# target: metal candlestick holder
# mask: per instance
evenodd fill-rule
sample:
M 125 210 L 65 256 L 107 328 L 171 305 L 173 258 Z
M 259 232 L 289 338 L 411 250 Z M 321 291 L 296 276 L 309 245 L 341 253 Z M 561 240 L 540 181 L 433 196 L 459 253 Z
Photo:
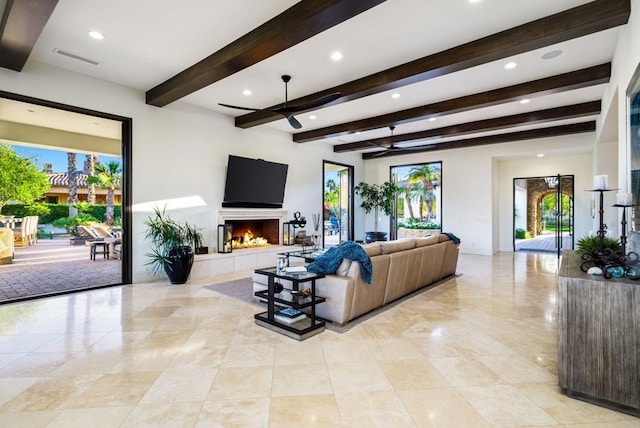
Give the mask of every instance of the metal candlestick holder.
M 604 222 L 604 192 L 619 189 L 594 189 L 593 192 L 599 192 L 599 228 L 597 232 L 599 239 L 599 245 L 591 251 L 581 256 L 582 259 L 581 270 L 586 273 L 591 267 L 597 267 L 601 269 L 603 277 L 608 278 L 626 276 L 635 280 L 640 279 L 640 269 L 637 267 L 639 260 L 638 254 L 634 252 L 626 253 L 626 243 L 627 239 L 626 234 L 626 208 L 633 206 L 618 204 L 612 205 L 623 209 L 621 225 L 622 231 L 620 239 L 621 245 L 620 249 L 615 251 L 610 248 L 604 248 L 604 240 L 607 230 L 607 226 Z

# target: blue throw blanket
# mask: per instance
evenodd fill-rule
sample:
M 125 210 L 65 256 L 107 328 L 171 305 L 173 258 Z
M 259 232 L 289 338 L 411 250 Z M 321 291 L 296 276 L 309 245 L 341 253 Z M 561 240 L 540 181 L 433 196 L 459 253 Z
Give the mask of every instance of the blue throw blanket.
M 362 247 L 362 246 L 352 241 L 346 241 L 335 247 L 330 248 L 313 262 L 307 265 L 307 270 L 315 273 L 330 274 L 335 273 L 338 268 L 344 259 L 354 260 L 359 262 L 361 275 L 363 279 L 367 284 L 371 284 L 372 274 L 372 264 L 370 259 Z
M 454 244 L 459 245 L 461 241 L 460 240 L 459 238 L 452 233 L 448 232 L 443 232 L 441 233 L 449 237 L 454 243 Z

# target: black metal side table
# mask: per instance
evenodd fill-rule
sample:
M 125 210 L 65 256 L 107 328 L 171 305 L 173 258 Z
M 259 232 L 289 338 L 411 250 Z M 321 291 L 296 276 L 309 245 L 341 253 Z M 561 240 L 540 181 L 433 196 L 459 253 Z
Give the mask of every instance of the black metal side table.
M 268 286 L 266 290 L 255 292 L 255 296 L 267 300 L 267 311 L 254 315 L 257 324 L 297 340 L 302 340 L 322 332 L 325 326 L 325 322 L 315 317 L 315 306 L 325 301 L 324 297 L 316 295 L 315 281 L 326 275 L 307 271 L 295 272 L 289 272 L 273 267 L 274 268 L 256 269 L 255 273 L 266 275 L 268 279 Z M 276 317 L 276 305 L 298 309 L 309 308 L 304 319 L 291 323 L 281 322 Z M 276 278 L 291 281 L 293 290 L 284 290 L 280 293 L 275 293 L 274 286 Z M 311 292 L 309 296 L 302 298 L 292 292 L 300 291 L 300 284 L 310 283 Z

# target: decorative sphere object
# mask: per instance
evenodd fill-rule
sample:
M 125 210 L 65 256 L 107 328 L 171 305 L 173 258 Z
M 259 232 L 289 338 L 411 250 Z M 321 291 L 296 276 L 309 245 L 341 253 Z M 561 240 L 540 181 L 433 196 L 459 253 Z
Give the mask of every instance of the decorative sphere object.
M 274 293 L 276 293 L 277 294 L 282 292 L 284 288 L 282 284 L 278 282 L 274 282 Z
M 589 268 L 587 272 L 588 274 L 593 275 L 602 275 L 602 269 L 598 267 L 594 266 L 590 268 Z
M 626 275 L 629 279 L 636 280 L 640 279 L 640 268 L 635 267 L 631 267 L 626 273 Z
M 608 273 L 614 278 L 620 278 L 625 275 L 623 274 L 625 273 L 624 268 L 623 268 L 619 266 L 616 266 L 608 268 Z

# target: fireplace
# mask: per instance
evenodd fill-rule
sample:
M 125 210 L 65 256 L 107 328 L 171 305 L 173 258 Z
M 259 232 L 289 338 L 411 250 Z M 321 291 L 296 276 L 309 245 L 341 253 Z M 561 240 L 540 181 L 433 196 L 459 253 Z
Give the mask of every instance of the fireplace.
M 218 211 L 218 224 L 229 224 L 233 225 L 233 234 L 234 248 L 245 248 L 245 245 L 236 245 L 246 241 L 252 234 L 253 238 L 260 237 L 264 238 L 270 245 L 281 245 L 283 224 L 286 220 L 287 214 L 287 210 L 271 209 L 222 209 Z M 267 245 L 261 243 L 257 245 L 248 245 L 252 247 Z
M 279 221 L 276 219 L 257 219 L 255 220 L 225 220 L 225 224 L 231 224 L 233 227 L 232 241 L 233 239 L 233 248 L 238 248 L 262 246 L 269 244 L 278 244 L 280 239 Z

